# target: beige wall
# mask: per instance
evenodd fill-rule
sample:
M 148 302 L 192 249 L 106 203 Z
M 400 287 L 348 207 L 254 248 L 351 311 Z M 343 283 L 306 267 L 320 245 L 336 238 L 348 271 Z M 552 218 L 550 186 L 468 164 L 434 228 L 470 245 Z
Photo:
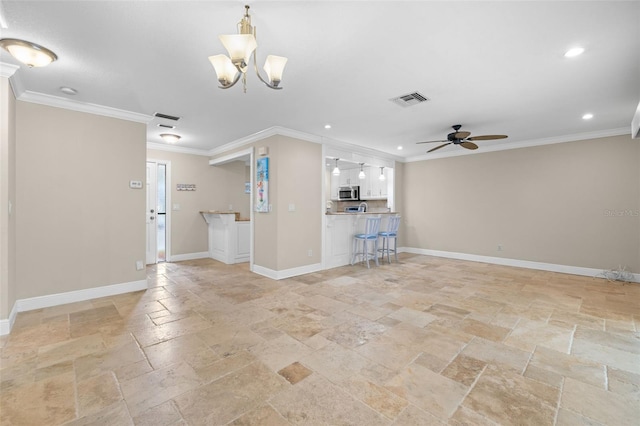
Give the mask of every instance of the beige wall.
M 15 256 L 16 237 L 15 214 L 9 214 L 9 203 L 15 209 L 16 163 L 15 151 L 16 147 L 15 120 L 15 98 L 7 78 L 0 78 L 0 320 L 8 318 L 16 299 Z
M 321 145 L 280 136 L 279 141 L 279 153 L 275 169 L 278 190 L 275 205 L 277 217 L 278 270 L 284 270 L 311 264 L 321 263 L 321 241 L 322 215 L 324 211 L 322 204 L 322 179 L 324 170 Z M 295 207 L 295 211 L 289 211 L 290 204 Z
M 249 195 L 244 193 L 244 184 L 246 176 L 246 168 L 244 162 L 237 161 L 220 166 L 209 166 L 209 157 L 204 156 L 154 150 L 147 150 L 147 159 L 169 161 L 171 165 L 171 205 L 166 208 L 172 209 L 173 204 L 180 204 L 180 210 L 171 211 L 171 256 L 208 252 L 207 225 L 199 212 L 205 210 L 217 210 L 226 211 L 231 204 L 234 211 L 239 211 L 243 217 L 249 217 Z M 196 184 L 196 191 L 177 191 L 175 185 L 179 183 L 184 184 Z
M 18 101 L 16 105 L 16 126 L 17 138 L 16 161 L 16 258 L 18 299 L 137 281 L 145 279 L 145 271 L 136 271 L 135 261 L 145 259 L 145 190 L 129 188 L 129 180 L 145 180 L 146 128 L 144 124 Z
M 323 162 L 321 145 L 284 136 L 275 135 L 250 145 L 252 147 L 266 147 L 269 151 L 269 200 L 272 207 L 271 213 L 254 213 L 254 264 L 271 270 L 278 271 L 320 263 L 322 218 L 322 190 Z M 223 156 L 232 154 L 234 150 L 219 154 Z M 289 211 L 289 204 L 295 205 L 295 211 Z M 313 256 L 307 256 L 310 249 Z M 239 149 L 245 150 L 246 146 Z
M 404 246 L 601 269 L 616 268 L 621 265 L 636 273 L 640 272 L 640 216 L 640 142 L 627 136 L 620 136 L 418 162 L 406 163 L 399 174 L 405 189 L 401 210 L 405 219 L 402 230 Z M 496 250 L 499 244 L 503 246 L 503 251 Z

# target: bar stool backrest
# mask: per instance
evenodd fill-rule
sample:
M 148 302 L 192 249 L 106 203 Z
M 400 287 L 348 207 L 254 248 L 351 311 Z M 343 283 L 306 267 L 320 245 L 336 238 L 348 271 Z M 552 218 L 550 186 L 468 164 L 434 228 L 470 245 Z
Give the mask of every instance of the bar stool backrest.
M 381 216 L 371 216 L 366 218 L 366 220 L 364 234 L 368 236 L 375 236 L 377 237 L 379 231 L 381 219 Z

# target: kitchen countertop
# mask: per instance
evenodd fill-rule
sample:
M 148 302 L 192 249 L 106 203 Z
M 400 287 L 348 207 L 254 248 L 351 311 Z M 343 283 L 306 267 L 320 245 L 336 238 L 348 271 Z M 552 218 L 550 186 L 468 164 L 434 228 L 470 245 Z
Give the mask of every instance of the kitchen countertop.
M 230 211 L 225 211 L 209 210 L 207 211 L 200 211 L 201 214 L 231 214 L 235 215 L 235 221 L 250 221 L 250 218 L 244 218 L 240 217 L 240 212 Z
M 324 214 L 329 215 L 366 215 L 391 214 L 399 214 L 399 212 L 391 211 L 383 211 L 381 212 L 327 212 Z

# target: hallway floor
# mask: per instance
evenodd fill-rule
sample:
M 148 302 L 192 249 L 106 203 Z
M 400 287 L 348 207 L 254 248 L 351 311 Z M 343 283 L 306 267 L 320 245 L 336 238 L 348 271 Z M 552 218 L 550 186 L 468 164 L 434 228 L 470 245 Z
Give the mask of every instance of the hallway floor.
M 20 313 L 11 334 L 1 338 L 0 425 L 366 425 L 525 425 L 633 425 L 640 419 L 640 286 L 585 277 L 415 255 L 401 254 L 399 263 L 367 269 L 359 264 L 277 281 L 249 273 L 246 265 L 225 265 L 209 259 L 162 264 L 148 270 L 150 288 L 146 291 Z

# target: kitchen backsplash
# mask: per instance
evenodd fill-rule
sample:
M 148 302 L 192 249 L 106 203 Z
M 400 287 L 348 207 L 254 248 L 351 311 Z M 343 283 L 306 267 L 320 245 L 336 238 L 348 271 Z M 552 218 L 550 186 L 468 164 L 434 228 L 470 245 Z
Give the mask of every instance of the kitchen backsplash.
M 337 212 L 344 212 L 346 207 L 355 206 L 357 207 L 361 202 L 366 202 L 368 208 L 367 209 L 368 212 L 383 212 L 388 210 L 387 205 L 387 200 L 369 200 L 365 201 L 332 201 L 332 208 L 328 211 Z

